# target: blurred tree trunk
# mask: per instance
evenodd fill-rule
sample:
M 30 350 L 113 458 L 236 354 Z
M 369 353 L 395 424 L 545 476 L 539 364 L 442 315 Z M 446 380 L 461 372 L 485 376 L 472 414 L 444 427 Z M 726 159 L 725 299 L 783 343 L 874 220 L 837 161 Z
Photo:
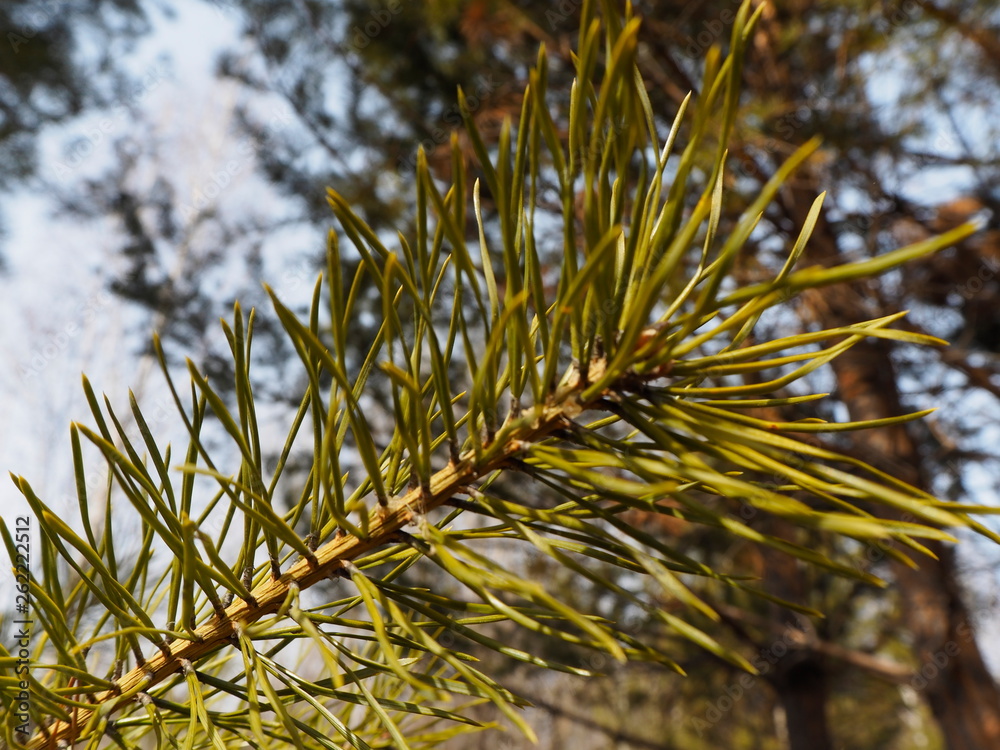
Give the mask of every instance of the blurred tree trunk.
M 776 661 L 774 670 L 768 676 L 784 711 L 789 750 L 833 750 L 826 711 L 829 698 L 827 665 L 824 657 L 815 650 L 807 649 L 791 649 Z M 766 590 L 784 599 L 800 602 L 808 601 L 807 580 L 795 559 L 776 550 L 770 549 L 763 552 L 766 561 L 764 572 Z M 791 541 L 795 530 L 786 522 L 768 522 L 768 532 Z M 783 623 L 782 631 L 796 627 L 796 623 L 788 618 L 787 610 L 774 605 L 770 617 Z
M 792 664 L 782 669 L 772 682 L 784 710 L 789 748 L 793 750 L 832 750 L 826 714 L 828 695 L 826 687 L 826 671 L 819 658 L 811 652 L 806 651 Z
M 894 562 L 893 573 L 902 593 L 903 621 L 912 638 L 918 669 L 912 685 L 925 697 L 937 721 L 948 750 L 978 750 L 1000 746 L 1000 692 L 984 662 L 956 576 L 955 561 L 952 549 L 934 541 L 925 544 L 938 558 L 920 557 L 918 570 Z M 867 339 L 849 350 L 832 364 L 840 396 L 854 421 L 880 419 L 903 414 L 889 341 Z M 905 424 L 854 433 L 856 445 L 870 464 L 925 490 L 929 484 L 921 471 L 918 447 Z M 805 314 L 824 326 L 835 327 L 892 311 L 884 309 L 873 311 L 868 307 L 881 304 L 870 284 L 833 287 L 804 296 Z M 780 205 L 789 218 L 801 226 L 817 189 L 812 180 L 802 180 L 783 194 Z M 809 260 L 827 265 L 841 259 L 830 225 L 821 217 L 807 250 Z

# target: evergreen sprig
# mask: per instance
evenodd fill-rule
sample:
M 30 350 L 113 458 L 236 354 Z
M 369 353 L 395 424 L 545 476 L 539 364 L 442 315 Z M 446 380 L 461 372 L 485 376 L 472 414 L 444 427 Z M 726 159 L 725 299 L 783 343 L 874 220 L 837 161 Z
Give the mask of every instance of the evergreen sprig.
M 252 747 L 432 747 L 459 731 L 484 728 L 466 714 L 470 704 L 489 700 L 531 737 L 517 710 L 524 702 L 480 670 L 458 644 L 473 644 L 543 668 L 586 674 L 586 670 L 498 642 L 486 626 L 505 621 L 574 646 L 679 667 L 669 652 L 591 611 L 582 611 L 491 551 L 520 542 L 645 612 L 673 634 L 749 671 L 754 667 L 698 626 L 719 615 L 690 582 L 708 580 L 773 600 L 744 576 L 706 566 L 628 515 L 635 510 L 717 528 L 845 576 L 880 585 L 875 575 L 819 550 L 760 532 L 733 511 L 742 504 L 806 528 L 863 540 L 890 539 L 921 553 L 920 539 L 952 540 L 945 527 L 980 527 L 962 506 L 951 506 L 868 466 L 791 436 L 877 425 L 768 421 L 745 412 L 813 399 L 778 392 L 869 336 L 935 345 L 943 342 L 891 328 L 898 316 L 757 343 L 748 338 L 761 313 L 803 290 L 860 279 L 949 246 L 971 233 L 971 226 L 872 259 L 830 268 L 794 269 L 823 202 L 820 195 L 782 270 L 770 281 L 734 288 L 730 271 L 766 207 L 789 175 L 819 148 L 810 141 L 787 161 L 725 237 L 720 230 L 728 136 L 737 115 L 743 50 L 759 14 L 742 5 L 724 59 L 717 48 L 708 55 L 700 98 L 685 102 L 663 140 L 635 62 L 639 19 L 587 0 L 583 5 L 575 84 L 561 104 L 569 129 L 557 126 L 542 48 L 516 125 L 506 122 L 493 149 L 483 141 L 460 91 L 459 99 L 481 175 L 469 189 L 459 140 L 452 138 L 454 183 L 443 191 L 419 153 L 415 178 L 416 232 L 391 239 L 377 235 L 336 192 L 328 198 L 341 230 L 330 233 L 325 283 L 317 283 L 307 319 L 300 319 L 271 292 L 275 314 L 302 361 L 307 387 L 273 470 L 263 452 L 250 372 L 254 312 L 223 325 L 233 353 L 233 405 L 190 362 L 187 388 L 176 384 L 157 341 L 157 354 L 190 438 L 180 461 L 157 440 L 134 398 L 130 410 L 142 441 L 131 440 L 120 416 L 83 381 L 95 424 L 70 428 L 82 526 L 76 531 L 16 476 L 42 532 L 41 570 L 33 572 L 30 593 L 40 629 L 29 674 L 31 739 L 18 734 L 13 656 L 0 652 L 3 738 L 9 747 L 101 746 Z M 283 508 L 276 492 L 294 445 L 310 438 L 313 463 L 296 502 Z M 541 221 L 539 191 L 552 183 L 559 194 L 562 251 L 554 270 Z M 142 527 L 136 559 L 119 558 L 110 511 L 125 502 Z M 376 289 L 382 321 L 366 354 L 356 357 L 351 325 L 363 314 L 365 289 Z M 96 445 L 110 468 L 107 491 L 92 495 L 84 479 L 83 441 Z M 393 435 L 382 443 L 366 411 L 371 390 L 382 386 L 391 398 Z M 608 573 L 609 568 L 647 577 L 675 607 L 664 608 Z M 423 561 L 456 585 L 433 591 L 407 584 L 406 571 Z M 226 433 L 239 465 L 206 445 L 208 424 Z M 366 474 L 353 482 L 341 466 L 345 450 L 357 456 Z M 516 499 L 495 490 L 511 474 L 526 488 Z M 703 193 L 691 195 L 691 174 L 711 175 Z M 878 506 L 908 513 L 908 522 L 879 517 Z M 0 528 L 13 562 L 17 553 L 6 520 Z M 208 518 L 224 519 L 214 537 L 202 530 Z M 307 590 L 322 591 L 322 604 L 306 603 Z M 755 479 L 781 476 L 781 486 Z

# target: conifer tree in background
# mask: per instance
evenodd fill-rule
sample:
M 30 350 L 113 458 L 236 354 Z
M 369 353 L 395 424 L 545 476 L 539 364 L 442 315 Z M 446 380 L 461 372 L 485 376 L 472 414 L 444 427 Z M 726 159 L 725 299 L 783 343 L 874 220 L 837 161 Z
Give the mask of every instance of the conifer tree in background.
M 754 410 L 815 398 L 771 395 L 868 338 L 938 344 L 936 339 L 892 327 L 900 315 L 758 343 L 750 338 L 759 316 L 800 292 L 878 274 L 948 246 L 971 234 L 970 226 L 860 262 L 827 268 L 796 268 L 823 200 L 817 197 L 780 274 L 749 287 L 733 284 L 732 266 L 764 209 L 820 144 L 809 141 L 779 169 L 728 236 L 718 233 L 729 133 L 737 110 L 743 49 L 759 14 L 742 5 L 725 60 L 716 49 L 707 56 L 701 100 L 683 107 L 667 133 L 661 133 L 635 65 L 639 19 L 584 2 L 573 89 L 549 92 L 544 48 L 529 81 L 519 122 L 505 124 L 495 150 L 488 149 L 466 116 L 481 179 L 468 179 L 456 138 L 452 185 L 442 190 L 419 153 L 415 170 L 416 232 L 390 240 L 376 233 L 333 191 L 328 198 L 340 228 L 330 234 L 327 270 L 304 321 L 272 295 L 274 313 L 299 355 L 309 384 L 275 467 L 264 462 L 250 371 L 254 317 L 238 308 L 225 330 L 232 349 L 234 406 L 192 364 L 189 384 L 180 385 L 163 369 L 190 436 L 182 451 L 172 451 L 151 433 L 137 403 L 131 407 L 142 441 L 130 441 L 124 420 L 84 382 L 95 426 L 71 426 L 82 528 L 69 528 L 20 476 L 14 479 L 32 509 L 43 540 L 32 561 L 31 606 L 36 628 L 25 703 L 13 653 L 0 653 L 3 739 L 8 746 L 51 747 L 84 740 L 92 747 L 433 747 L 461 731 L 483 729 L 466 710 L 471 703 L 491 702 L 529 737 L 519 698 L 478 667 L 462 646 L 471 643 L 540 668 L 587 674 L 577 666 L 513 648 L 491 637 L 490 624 L 506 621 L 576 649 L 677 667 L 671 648 L 683 639 L 751 672 L 755 666 L 705 633 L 704 623 L 718 618 L 710 594 L 725 587 L 774 600 L 740 570 L 713 569 L 628 519 L 633 510 L 712 527 L 846 577 L 878 583 L 872 574 L 847 561 L 760 531 L 741 517 L 741 507 L 804 529 L 881 542 L 891 557 L 919 562 L 925 539 L 952 541 L 946 527 L 969 527 L 993 536 L 968 515 L 974 508 L 943 502 L 855 459 L 833 453 L 795 435 L 875 427 L 923 415 L 867 423 L 783 422 L 760 418 Z M 514 554 L 525 545 L 660 622 L 670 638 L 646 640 L 597 612 L 576 609 L 518 568 Z M 543 262 L 540 184 L 547 175 L 557 182 L 562 254 L 558 270 Z M 351 357 L 348 343 L 367 283 L 381 292 L 382 321 L 363 362 Z M 312 444 L 311 473 L 291 508 L 275 502 L 292 445 Z M 380 444 L 363 408 L 370 388 L 388 388 L 396 420 L 391 441 Z M 111 506 L 140 518 L 142 539 L 136 559 L 118 557 Z M 83 442 L 101 450 L 113 482 L 98 494 L 84 482 Z M 606 565 L 656 583 L 668 608 L 602 572 Z M 408 583 L 408 568 L 427 565 L 458 585 L 434 592 Z M 490 490 L 510 474 L 521 478 L 516 500 Z M 711 175 L 705 192 L 692 196 L 688 179 L 695 169 Z M 10 518 L 2 534 L 13 564 L 19 559 Z M 346 453 L 359 456 L 363 477 L 343 471 Z M 215 446 L 218 429 L 230 442 L 239 462 Z M 556 128 L 552 108 L 568 113 L 568 132 Z M 798 603 L 778 602 L 811 618 L 823 615 Z M 361 260 L 352 279 L 342 275 L 348 257 Z M 495 208 L 495 222 L 482 219 L 486 199 Z

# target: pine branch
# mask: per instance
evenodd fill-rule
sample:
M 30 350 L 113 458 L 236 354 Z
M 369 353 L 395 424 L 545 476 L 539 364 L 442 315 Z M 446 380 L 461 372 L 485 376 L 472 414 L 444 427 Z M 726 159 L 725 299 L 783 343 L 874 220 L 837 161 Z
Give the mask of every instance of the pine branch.
M 860 429 L 877 423 L 764 420 L 744 411 L 796 402 L 771 395 L 869 337 L 937 345 L 938 339 L 892 328 L 899 315 L 747 345 L 760 315 L 799 292 L 876 274 L 959 241 L 971 226 L 854 264 L 794 271 L 820 213 L 823 195 L 815 200 L 779 274 L 769 281 L 733 289 L 730 270 L 785 180 L 818 149 L 809 141 L 782 165 L 725 238 L 719 232 L 729 134 L 739 109 L 740 58 L 759 13 L 744 1 L 733 28 L 728 59 L 713 50 L 682 154 L 667 168 L 690 100 L 684 100 L 664 143 L 636 66 L 639 19 L 608 18 L 603 46 L 593 3 L 585 2 L 565 139 L 546 99 L 545 49 L 527 89 L 517 130 L 506 122 L 494 150 L 480 136 L 463 94 L 458 99 L 483 176 L 468 192 L 458 140 L 453 138 L 454 184 L 442 195 L 421 150 L 417 157 L 415 237 L 400 236 L 397 253 L 333 191 L 329 203 L 360 261 L 347 281 L 336 232 L 330 232 L 325 289 L 317 282 L 306 321 L 271 295 L 277 317 L 300 358 L 309 382 L 275 469 L 266 468 L 250 374 L 253 313 L 223 326 L 233 354 L 234 410 L 190 362 L 190 414 L 158 347 L 161 363 L 190 440 L 175 484 L 169 450 L 161 448 L 132 400 L 142 442 L 130 440 L 113 410 L 84 383 L 97 428 L 71 427 L 83 536 L 18 480 L 44 535 L 42 577 L 31 582 L 46 636 L 33 661 L 49 650 L 58 662 L 35 682 L 33 750 L 108 735 L 122 745 L 149 732 L 175 732 L 191 746 L 224 745 L 223 735 L 267 745 L 265 734 L 300 747 L 302 732 L 330 748 L 329 726 L 353 748 L 371 747 L 359 731 L 408 747 L 397 717 L 466 718 L 419 702 L 458 695 L 491 701 L 530 738 L 533 732 L 514 711 L 520 701 L 470 665 L 474 658 L 438 641 L 443 632 L 541 668 L 587 673 L 494 640 L 478 626 L 506 620 L 566 644 L 680 668 L 670 653 L 555 595 L 541 582 L 500 564 L 480 548 L 485 540 L 523 543 L 581 580 L 646 613 L 672 635 L 749 671 L 752 664 L 699 626 L 721 617 L 688 580 L 731 587 L 810 615 L 819 614 L 803 604 L 783 601 L 626 518 L 628 513 L 657 514 L 772 548 L 844 577 L 877 585 L 879 578 L 821 549 L 762 532 L 731 511 L 744 505 L 813 533 L 895 541 L 923 554 L 921 539 L 952 540 L 945 527 L 969 527 L 988 535 L 963 506 L 945 504 L 866 464 L 789 434 Z M 313 431 L 310 474 L 286 513 L 273 501 L 287 458 L 307 417 Z M 110 517 L 112 497 L 130 502 L 144 531 L 132 574 L 121 576 Z M 109 466 L 102 531 L 92 523 L 80 435 L 94 443 Z M 402 584 L 394 579 L 421 558 L 442 568 L 446 580 L 479 597 L 473 602 Z M 554 254 L 542 254 L 539 185 L 551 178 L 558 184 L 562 244 Z M 527 472 L 553 503 L 498 496 L 489 485 L 511 469 Z M 356 592 L 308 611 L 299 608 L 299 594 L 332 577 L 350 577 Z M 274 657 L 301 637 L 328 676 L 309 682 Z M 387 445 L 377 441 L 362 399 L 382 386 L 395 423 Z M 209 418 L 239 460 L 231 474 L 217 467 L 201 432 Z M 349 329 L 362 313 L 382 320 L 367 353 L 357 351 Z M 468 491 L 482 526 L 454 529 L 448 524 L 471 504 L 452 497 Z M 621 573 L 647 576 L 669 605 L 623 583 Z M 209 712 L 203 690 L 213 698 L 237 698 L 245 712 Z M 362 476 L 349 493 L 340 453 L 358 458 Z M 220 551 L 229 530 L 243 524 L 239 553 L 229 560 Z M 206 506 L 194 500 L 197 474 L 218 484 Z M 167 548 L 169 566 L 157 580 L 151 566 L 154 544 Z M 213 514 L 225 518 L 214 542 L 196 526 Z M 470 197 L 478 230 L 478 248 L 466 246 Z M 696 201 L 688 201 L 693 174 L 709 176 Z M 428 522 L 427 512 L 451 503 L 456 507 L 438 524 Z M 260 624 L 269 614 L 290 624 L 276 635 Z M 137 700 L 148 714 L 111 719 Z M 166 699 L 174 685 L 189 691 L 186 705 Z M 64 591 L 59 565 L 73 569 L 72 591 Z M 895 510 L 895 518 L 880 518 L 868 509 L 880 505 Z M 19 725 L 7 713 L 0 723 L 9 738 Z M 17 554 L 5 523 L 0 525 L 12 562 Z M 99 642 L 110 666 L 86 655 Z M 919 413 L 876 422 L 883 426 L 921 417 Z M 503 398 L 511 405 L 505 422 L 497 424 Z M 424 658 L 442 672 L 418 673 Z M 140 637 L 159 647 L 146 658 Z M 608 416 L 582 425 L 586 411 Z M 320 325 L 322 303 L 329 303 L 327 326 Z M 488 228 L 483 203 L 497 212 Z M 391 572 L 361 573 L 389 562 Z M 298 554 L 284 573 L 279 561 Z
M 340 536 L 316 550 L 314 559 L 299 559 L 285 574 L 254 587 L 251 600 L 237 600 L 226 608 L 224 616 L 217 616 L 197 629 L 192 640 L 175 639 L 118 680 L 115 688 L 93 696 L 94 709 L 72 709 L 70 721 L 58 721 L 49 727 L 41 727 L 27 746 L 32 750 L 54 747 L 60 742 L 74 743 L 86 738 L 95 730 L 95 719 L 108 717 L 172 674 L 188 670 L 202 658 L 232 643 L 239 630 L 269 615 L 280 611 L 291 593 L 304 590 L 325 579 L 344 575 L 346 564 L 384 545 L 396 543 L 407 526 L 419 522 L 425 513 L 444 504 L 455 495 L 507 466 L 527 445 L 550 436 L 564 427 L 568 419 L 597 406 L 608 393 L 616 392 L 626 384 L 631 388 L 644 381 L 660 377 L 658 372 L 641 377 L 631 373 L 585 402 L 579 401 L 585 387 L 603 372 L 605 362 L 598 360 L 592 363 L 588 379 L 574 373 L 557 392 L 551 403 L 524 411 L 504 432 L 503 444 L 488 446 L 488 459 L 476 461 L 473 451 L 465 452 L 456 464 L 450 464 L 433 475 L 428 496 L 418 487 L 372 511 L 366 538 L 351 535 Z

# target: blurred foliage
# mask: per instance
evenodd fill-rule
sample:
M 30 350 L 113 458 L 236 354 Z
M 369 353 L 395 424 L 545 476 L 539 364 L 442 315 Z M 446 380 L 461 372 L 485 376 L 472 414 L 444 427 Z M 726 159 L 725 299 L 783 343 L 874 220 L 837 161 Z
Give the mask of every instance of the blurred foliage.
M 516 119 L 504 118 L 494 150 L 487 147 L 462 89 L 457 100 L 482 180 L 467 177 L 461 143 L 451 138 L 453 183 L 442 192 L 421 149 L 416 162 L 414 226 L 387 244 L 336 189 L 327 198 L 341 228 L 329 234 L 325 288 L 317 283 L 307 317 L 299 318 L 269 290 L 282 333 L 297 353 L 308 383 L 276 465 L 263 452 L 250 366 L 256 315 L 236 306 L 232 323 L 223 325 L 231 356 L 233 405 L 190 360 L 188 385 L 178 387 L 159 339 L 155 349 L 190 438 L 181 460 L 155 438 L 134 398 L 130 405 L 142 442 L 130 439 L 114 409 L 83 381 L 95 426 L 71 427 L 82 528 L 74 531 L 18 476 L 43 536 L 41 567 L 29 587 L 41 631 L 33 661 L 55 663 L 30 673 L 32 748 L 81 739 L 133 748 L 148 740 L 206 748 L 236 743 L 366 747 L 431 747 L 481 724 L 468 716 L 466 702 L 489 702 L 530 739 L 536 734 L 516 710 L 526 702 L 471 665 L 476 658 L 456 646 L 465 642 L 549 671 L 591 675 L 570 656 L 649 662 L 679 673 L 692 650 L 744 670 L 739 695 L 809 639 L 817 591 L 774 592 L 737 565 L 710 565 L 674 539 L 704 528 L 782 561 L 873 586 L 881 579 L 848 561 L 834 539 L 896 542 L 879 550 L 907 565 L 930 541 L 953 539 L 942 527 L 967 527 L 996 540 L 961 504 L 945 503 L 859 460 L 794 436 L 904 424 L 925 412 L 868 422 L 785 421 L 765 413 L 818 398 L 773 395 L 867 339 L 932 344 L 938 340 L 891 326 L 901 315 L 772 339 L 751 337 L 761 315 L 799 293 L 877 275 L 963 240 L 973 225 L 854 263 L 796 268 L 823 207 L 818 197 L 776 275 L 747 286 L 734 277 L 735 264 L 764 210 L 819 147 L 811 140 L 790 155 L 726 233 L 721 228 L 729 135 L 738 115 L 744 53 L 762 12 L 741 6 L 726 57 L 710 52 L 698 103 L 684 103 L 662 136 L 637 65 L 639 20 L 603 5 L 603 33 L 592 3 L 583 4 L 574 86 L 549 94 L 548 60 L 542 49 Z M 543 174 L 557 191 L 563 243 L 557 271 L 540 248 L 538 192 Z M 309 472 L 289 508 L 275 503 L 291 449 L 300 440 L 312 445 Z M 142 524 L 136 559 L 119 560 L 111 504 L 126 501 Z M 350 326 L 372 310 L 359 296 L 367 284 L 378 292 L 379 328 L 362 359 Z M 387 391 L 393 426 L 387 443 L 377 435 L 362 398 L 375 387 Z M 708 630 L 726 618 L 768 645 L 758 655 L 716 639 Z M 111 472 L 106 492 L 88 491 L 81 444 L 98 447 Z M 565 580 L 520 571 L 505 559 L 518 547 L 549 558 Z M 3 676 L 4 740 L 17 744 L 19 679 Z M 421 562 L 458 586 L 454 594 L 425 588 L 405 574 Z M 488 634 L 500 622 L 531 632 L 532 647 L 522 650 Z M 773 620 L 756 620 L 761 605 L 798 614 L 776 640 Z M 690 727 L 700 736 L 727 712 L 721 700 Z M 512 476 L 544 490 L 536 495 L 504 493 L 503 480 Z M 210 424 L 224 433 L 235 451 L 220 451 L 206 436 Z M 4 540 L 14 566 L 19 558 L 11 526 L 2 523 Z M 359 456 L 361 476 L 342 471 L 341 455 Z M 873 505 L 906 512 L 909 521 L 871 514 Z M 635 630 L 623 617 L 629 610 L 657 626 Z M 483 215 L 480 186 L 492 197 L 493 213 Z M 631 699 L 646 700 L 648 692 L 625 684 Z M 688 178 L 697 171 L 711 176 L 702 188 Z M 583 581 L 581 602 L 563 595 Z M 777 670 L 779 688 L 798 668 Z M 552 111 L 569 113 L 562 134 Z M 605 612 L 608 595 L 626 610 Z M 815 533 L 832 543 L 816 548 Z
M 907 325 L 959 342 L 950 350 L 893 349 L 899 379 L 910 383 L 903 404 L 914 410 L 939 402 L 947 407 L 919 428 L 922 462 L 943 497 L 964 502 L 968 465 L 982 466 L 996 485 L 996 457 L 982 450 L 982 428 L 965 420 L 962 405 L 984 394 L 998 396 L 996 350 L 997 261 L 996 132 L 997 11 L 993 3 L 979 2 L 779 3 L 765 9 L 751 45 L 724 183 L 718 231 L 729 234 L 766 181 L 797 148 L 819 134 L 824 146 L 770 206 L 734 262 L 734 277 L 743 284 L 767 280 L 780 270 L 814 194 L 829 189 L 817 232 L 837 241 L 810 243 L 808 262 L 867 258 L 958 225 L 976 213 L 988 217 L 986 230 L 940 254 L 911 263 L 853 302 L 858 319 L 915 309 Z M 399 229 L 414 236 L 418 207 L 410 187 L 421 142 L 434 177 L 447 182 L 456 176 L 450 132 L 458 123 L 456 86 L 477 99 L 470 118 L 493 154 L 506 116 L 519 117 L 522 89 L 542 41 L 548 50 L 550 88 L 568 91 L 581 10 L 577 5 L 481 0 L 433 3 L 216 1 L 209 4 L 243 25 L 243 39 L 219 59 L 219 78 L 249 92 L 237 105 L 238 138 L 250 137 L 260 171 L 296 208 L 272 228 L 257 216 L 231 215 L 211 204 L 192 214 L 170 180 L 135 181 L 155 159 L 169 160 L 148 143 L 116 149 L 113 166 L 75 191 L 53 189 L 75 220 L 112 220 L 119 228 L 127 272 L 109 282 L 115 291 L 155 312 L 168 357 L 195 348 L 231 303 L 201 283 L 203 270 L 237 257 L 257 285 L 264 236 L 291 223 L 325 231 L 329 210 L 320 186 L 331 185 L 387 243 Z M 17 46 L 17 66 L 0 66 L 11 99 L 3 120 L 17 125 L 0 139 L 6 175 L 28 176 L 34 169 L 35 137 L 45 125 L 115 101 L 131 74 L 116 62 L 116 52 L 146 30 L 148 12 L 142 4 L 95 3 L 67 6 L 38 25 L 37 46 Z M 705 95 L 702 67 L 712 44 L 728 45 L 735 3 L 636 3 L 642 17 L 635 57 L 658 126 L 667 129 L 687 92 Z M 810 606 L 837 615 L 816 624 L 822 642 L 842 643 L 913 665 L 920 657 L 907 651 L 895 600 L 863 583 L 833 582 L 808 573 L 801 584 Z M 832 686 L 831 715 L 869 709 L 897 729 L 896 742 L 905 748 L 909 733 L 933 732 L 918 700 L 846 667 Z M 773 565 L 749 545 L 738 545 L 710 530 L 679 531 L 639 517 L 713 565 L 735 563 L 764 577 Z M 289 373 L 292 350 L 281 327 L 263 315 L 257 321 L 258 350 L 276 371 L 256 392 L 297 406 L 305 385 Z M 377 330 L 382 296 L 369 275 L 358 281 L 358 304 L 372 310 L 351 327 L 362 343 L 346 356 L 360 365 Z M 380 445 L 389 442 L 394 409 L 387 376 L 374 372 L 364 406 Z M 817 326 L 809 306 L 794 301 L 758 322 L 760 341 Z M 759 713 L 739 710 L 712 727 L 714 745 L 740 746 L 742 736 L 759 737 Z M 465 129 L 459 129 L 459 162 L 483 180 L 482 205 L 489 232 L 499 210 Z M 830 721 L 838 741 L 853 747 L 883 747 L 874 723 Z M 231 366 L 225 347 L 200 354 L 198 361 L 230 403 L 236 395 L 223 377 Z M 294 111 L 294 121 L 276 129 L 253 103 L 252 94 L 278 96 Z M 788 405 L 780 415 L 787 419 L 843 417 L 835 399 Z M 933 184 L 965 169 L 969 199 L 939 207 Z M 563 252 L 558 235 L 540 232 L 539 262 L 546 280 L 554 277 Z M 557 179 L 539 174 L 538 215 L 562 215 Z M 680 660 L 690 673 L 726 683 L 734 678 L 716 663 L 692 652 Z M 7 3 L 0 14 L 21 36 L 34 3 Z M 759 642 L 727 624 L 712 635 L 752 653 Z M 689 209 L 712 179 L 712 171 L 696 167 L 689 176 Z M 169 246 L 193 248 L 185 274 L 173 274 Z M 597 594 L 566 584 L 561 595 L 589 609 Z M 833 555 L 839 543 L 816 534 L 796 540 Z M 105 40 L 87 46 L 105 55 L 97 62 L 75 51 L 77 37 Z M 677 688 L 693 698 L 718 693 L 692 680 Z M 569 109 L 555 104 L 554 127 L 565 137 Z M 850 452 L 850 436 L 833 434 L 826 445 Z M 781 622 L 787 612 L 762 607 L 756 614 Z M 709 133 L 699 159 L 711 159 L 717 146 Z M 353 274 L 361 259 L 344 254 L 345 278 Z M 850 643 L 857 630 L 875 631 L 873 639 Z M 891 576 L 883 558 L 865 569 Z M 534 576 L 554 576 L 539 556 Z M 689 131 L 680 129 L 677 148 L 688 146 Z M 470 220 L 465 239 L 475 242 L 477 229 Z M 586 195 L 574 195 L 580 220 Z M 494 270 L 502 288 L 505 272 L 499 261 Z M 916 191 L 928 196 L 923 205 L 908 196 Z M 260 296 L 250 287 L 242 299 L 252 302 Z M 309 274 L 324 264 L 319 249 Z M 811 390 L 831 390 L 822 379 Z

